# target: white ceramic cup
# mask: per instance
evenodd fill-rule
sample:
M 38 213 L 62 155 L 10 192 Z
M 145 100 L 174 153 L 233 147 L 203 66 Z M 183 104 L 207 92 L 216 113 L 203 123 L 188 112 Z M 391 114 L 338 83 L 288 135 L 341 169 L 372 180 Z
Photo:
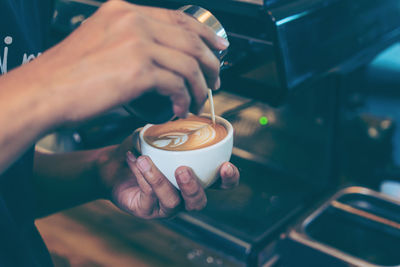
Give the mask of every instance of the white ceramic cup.
M 227 131 L 227 135 L 224 139 L 217 143 L 207 147 L 193 150 L 183 151 L 169 151 L 153 147 L 144 140 L 144 132 L 154 124 L 147 124 L 140 132 L 139 136 L 141 153 L 150 157 L 153 162 L 158 168 L 175 187 L 179 189 L 176 181 L 175 174 L 176 169 L 181 166 L 187 166 L 191 168 L 199 179 L 200 183 L 204 188 L 210 186 L 218 178 L 220 165 L 225 162 L 230 160 L 233 146 L 233 127 L 229 122 L 221 117 L 216 116 L 216 122 L 224 126 Z M 203 114 L 199 117 L 206 117 L 210 118 L 210 114 Z

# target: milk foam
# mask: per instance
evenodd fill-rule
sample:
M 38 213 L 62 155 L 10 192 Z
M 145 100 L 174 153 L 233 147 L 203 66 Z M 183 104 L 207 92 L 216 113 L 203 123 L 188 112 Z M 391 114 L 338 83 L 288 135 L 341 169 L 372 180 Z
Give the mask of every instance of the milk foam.
M 154 125 L 147 130 L 145 134 L 145 140 L 151 145 L 158 148 L 166 150 L 175 150 L 180 151 L 196 149 L 212 145 L 222 140 L 227 134 L 225 127 L 219 124 L 213 125 L 210 119 L 201 117 L 191 116 L 188 118 L 170 122 L 160 125 Z

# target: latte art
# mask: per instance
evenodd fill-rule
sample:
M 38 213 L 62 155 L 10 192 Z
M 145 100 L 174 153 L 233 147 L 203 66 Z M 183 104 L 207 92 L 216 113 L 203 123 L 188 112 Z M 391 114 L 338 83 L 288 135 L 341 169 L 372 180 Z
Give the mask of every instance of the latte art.
M 189 116 L 188 118 L 175 121 L 171 121 L 164 124 L 154 125 L 147 129 L 144 135 L 144 140 L 149 144 L 154 147 L 165 150 L 179 151 L 192 150 L 206 147 L 217 143 L 227 136 L 227 130 L 220 124 L 213 125 L 212 121 L 208 118 L 195 116 Z

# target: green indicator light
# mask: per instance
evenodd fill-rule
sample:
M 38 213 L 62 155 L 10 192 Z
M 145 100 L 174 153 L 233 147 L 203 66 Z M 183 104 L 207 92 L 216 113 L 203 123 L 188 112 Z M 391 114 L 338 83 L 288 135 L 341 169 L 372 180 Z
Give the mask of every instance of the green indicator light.
M 267 125 L 268 123 L 268 118 L 264 116 L 262 116 L 261 118 L 260 116 L 259 123 L 262 125 Z

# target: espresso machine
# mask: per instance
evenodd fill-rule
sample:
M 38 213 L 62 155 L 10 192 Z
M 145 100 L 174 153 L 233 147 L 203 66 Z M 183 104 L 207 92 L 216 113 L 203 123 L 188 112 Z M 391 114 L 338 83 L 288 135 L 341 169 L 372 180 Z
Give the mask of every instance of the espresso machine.
M 87 221 L 104 224 L 104 230 L 122 238 L 133 224 L 142 226 L 141 236 L 129 236 L 130 244 L 150 251 L 167 262 L 169 266 L 287 266 L 283 257 L 291 257 L 283 252 L 288 231 L 309 210 L 325 201 L 326 197 L 345 185 L 363 185 L 376 188 L 383 178 L 393 178 L 399 169 L 393 151 L 397 149 L 393 139 L 398 132 L 395 127 L 398 120 L 365 111 L 367 106 L 376 104 L 375 92 L 365 89 L 381 82 L 376 76 L 376 56 L 400 39 L 400 6 L 397 0 L 188 0 L 132 1 L 133 3 L 175 9 L 188 4 L 198 5 L 211 11 L 226 29 L 231 44 L 221 72 L 222 88 L 215 96 L 216 112 L 231 122 L 235 129 L 233 156 L 231 160 L 241 170 L 241 181 L 238 187 L 229 191 L 207 190 L 208 205 L 203 211 L 180 214 L 173 219 L 152 223 L 138 221 L 127 215 L 118 214 L 102 221 L 106 215 L 87 216 Z M 145 122 L 120 110 L 73 129 L 74 148 L 85 149 L 115 143 Z M 58 0 L 53 23 L 53 42 L 60 40 L 94 12 L 103 1 L 87 0 Z

